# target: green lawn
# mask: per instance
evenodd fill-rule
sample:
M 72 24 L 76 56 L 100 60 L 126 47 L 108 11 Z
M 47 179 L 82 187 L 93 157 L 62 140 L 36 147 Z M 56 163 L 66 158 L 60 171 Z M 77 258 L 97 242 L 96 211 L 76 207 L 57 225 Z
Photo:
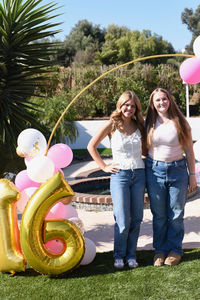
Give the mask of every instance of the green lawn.
M 97 149 L 101 156 L 102 155 L 109 156 L 113 153 L 112 152 L 110 148 L 99 148 Z M 81 156 L 87 154 L 88 154 L 88 153 L 87 149 L 73 149 L 72 152 L 73 150 L 73 154 L 79 156 L 79 155 Z
M 90 264 L 86 266 L 82 266 L 71 272 L 63 274 L 55 278 L 45 275 L 40 275 L 31 269 L 27 269 L 26 272 L 19 273 L 13 276 L 9 274 L 4 274 L 0 273 L 0 299 L 28 299 L 51 299 L 55 300 L 58 299 L 77 300 L 81 299 L 92 300 L 94 299 L 99 300 L 128 299 L 135 300 L 139 299 L 143 300 L 147 299 L 158 300 L 168 299 L 173 300 L 179 299 L 186 300 L 200 299 L 200 249 L 185 250 L 183 261 L 178 266 L 172 267 L 168 266 L 158 267 L 152 267 L 153 251 L 138 251 L 137 255 L 140 267 L 136 269 L 130 270 L 127 268 L 122 271 L 114 271 L 113 264 L 112 252 L 97 253 L 95 260 Z

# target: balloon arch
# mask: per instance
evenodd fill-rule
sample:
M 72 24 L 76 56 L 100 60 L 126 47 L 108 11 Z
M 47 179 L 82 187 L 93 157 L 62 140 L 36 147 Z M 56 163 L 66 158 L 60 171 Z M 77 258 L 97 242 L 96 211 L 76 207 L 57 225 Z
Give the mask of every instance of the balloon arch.
M 97 78 L 80 91 L 71 101 L 63 112 L 58 120 L 55 125 L 50 136 L 47 146 L 47 151 L 49 147 L 54 134 L 60 122 L 73 103 L 88 89 L 98 81 L 107 75 L 114 71 L 118 69 L 134 63 L 138 62 L 155 58 L 170 57 L 188 57 L 191 59 L 195 59 L 194 55 L 184 54 L 162 54 L 158 55 L 155 55 L 138 58 L 128 62 L 115 67 L 108 71 L 104 73 Z M 188 65 L 184 68 L 183 72 L 183 77 L 187 71 L 190 70 L 189 79 L 195 77 L 198 72 L 199 74 L 199 82 L 200 80 L 200 66 L 198 70 L 194 70 L 193 61 L 192 62 L 192 67 L 190 62 L 186 64 Z M 182 78 L 186 83 L 188 79 L 184 77 L 184 79 Z M 200 65 L 200 60 L 199 59 L 199 63 Z M 188 60 L 184 61 L 187 62 Z M 180 73 L 181 77 L 182 77 L 182 76 Z M 192 74 L 195 73 L 194 75 Z

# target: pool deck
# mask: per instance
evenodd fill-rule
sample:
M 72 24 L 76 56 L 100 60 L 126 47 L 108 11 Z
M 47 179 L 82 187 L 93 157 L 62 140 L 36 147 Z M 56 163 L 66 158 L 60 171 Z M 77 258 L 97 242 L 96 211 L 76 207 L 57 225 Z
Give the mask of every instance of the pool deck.
M 88 211 L 85 209 L 77 209 L 78 215 L 83 222 L 85 231 L 84 236 L 92 240 L 96 244 L 96 248 L 97 252 L 107 252 L 113 250 L 113 230 L 114 220 L 112 211 Z M 186 249 L 196 248 L 200 248 L 200 188 L 198 185 L 197 192 L 193 197 L 189 198 L 186 204 L 185 209 L 185 234 L 183 242 L 183 248 Z M 144 209 L 144 216 L 143 221 L 141 225 L 140 234 L 138 242 L 138 250 L 149 250 L 153 249 L 152 240 L 152 215 L 150 209 Z M 97 168 L 97 164 L 93 161 L 84 162 L 74 163 L 70 165 L 63 170 L 65 177 L 70 185 L 70 180 L 76 179 L 79 174 L 83 172 Z M 107 159 L 108 164 L 111 159 Z

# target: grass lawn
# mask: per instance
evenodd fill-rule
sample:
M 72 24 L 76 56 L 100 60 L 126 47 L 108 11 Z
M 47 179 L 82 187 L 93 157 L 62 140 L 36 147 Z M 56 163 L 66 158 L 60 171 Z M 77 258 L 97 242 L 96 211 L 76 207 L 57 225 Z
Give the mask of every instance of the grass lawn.
M 97 149 L 100 154 L 101 155 L 106 156 L 110 156 L 112 153 L 111 149 L 109 148 L 99 148 Z M 87 149 L 73 149 L 72 152 L 73 150 L 73 154 L 79 156 L 79 155 L 82 156 L 86 154 L 88 154 L 88 153 Z
M 168 266 L 158 267 L 152 267 L 153 251 L 138 251 L 137 256 L 140 267 L 136 269 L 130 270 L 126 268 L 122 271 L 115 271 L 113 264 L 112 252 L 98 253 L 92 263 L 86 266 L 81 266 L 71 272 L 63 274 L 55 278 L 45 275 L 38 274 L 33 269 L 27 269 L 26 272 L 19 273 L 14 275 L 0 273 L 0 299 L 28 299 L 50 299 L 54 300 L 58 299 L 77 300 L 82 299 L 91 300 L 95 299 L 98 300 L 129 299 L 133 300 L 142 299 L 162 300 L 166 299 L 175 300 L 175 299 L 186 300 L 200 299 L 200 249 L 195 249 L 191 250 L 185 250 L 183 260 L 178 266 L 172 267 Z

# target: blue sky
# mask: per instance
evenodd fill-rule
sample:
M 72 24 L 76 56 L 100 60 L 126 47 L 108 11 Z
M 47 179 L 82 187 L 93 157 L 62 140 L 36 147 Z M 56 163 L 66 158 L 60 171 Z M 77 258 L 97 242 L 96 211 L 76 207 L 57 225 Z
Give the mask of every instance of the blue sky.
M 192 8 L 194 12 L 199 4 L 200 6 L 200 0 L 122 0 L 55 0 L 58 6 L 64 6 L 58 10 L 58 11 L 64 15 L 58 17 L 55 21 L 60 21 L 64 23 L 59 27 L 64 31 L 56 35 L 56 37 L 63 41 L 66 35 L 68 35 L 73 27 L 81 20 L 86 19 L 94 24 L 98 24 L 102 28 L 107 28 L 108 25 L 113 23 L 120 26 L 125 26 L 132 30 L 137 30 L 141 31 L 144 29 L 150 30 L 152 34 L 156 33 L 172 44 L 175 50 L 179 50 L 184 49 L 185 46 L 190 43 L 192 35 L 187 28 L 187 26 L 181 22 L 181 14 L 184 10 L 184 8 Z M 49 0 L 44 0 L 43 3 L 49 3 Z

